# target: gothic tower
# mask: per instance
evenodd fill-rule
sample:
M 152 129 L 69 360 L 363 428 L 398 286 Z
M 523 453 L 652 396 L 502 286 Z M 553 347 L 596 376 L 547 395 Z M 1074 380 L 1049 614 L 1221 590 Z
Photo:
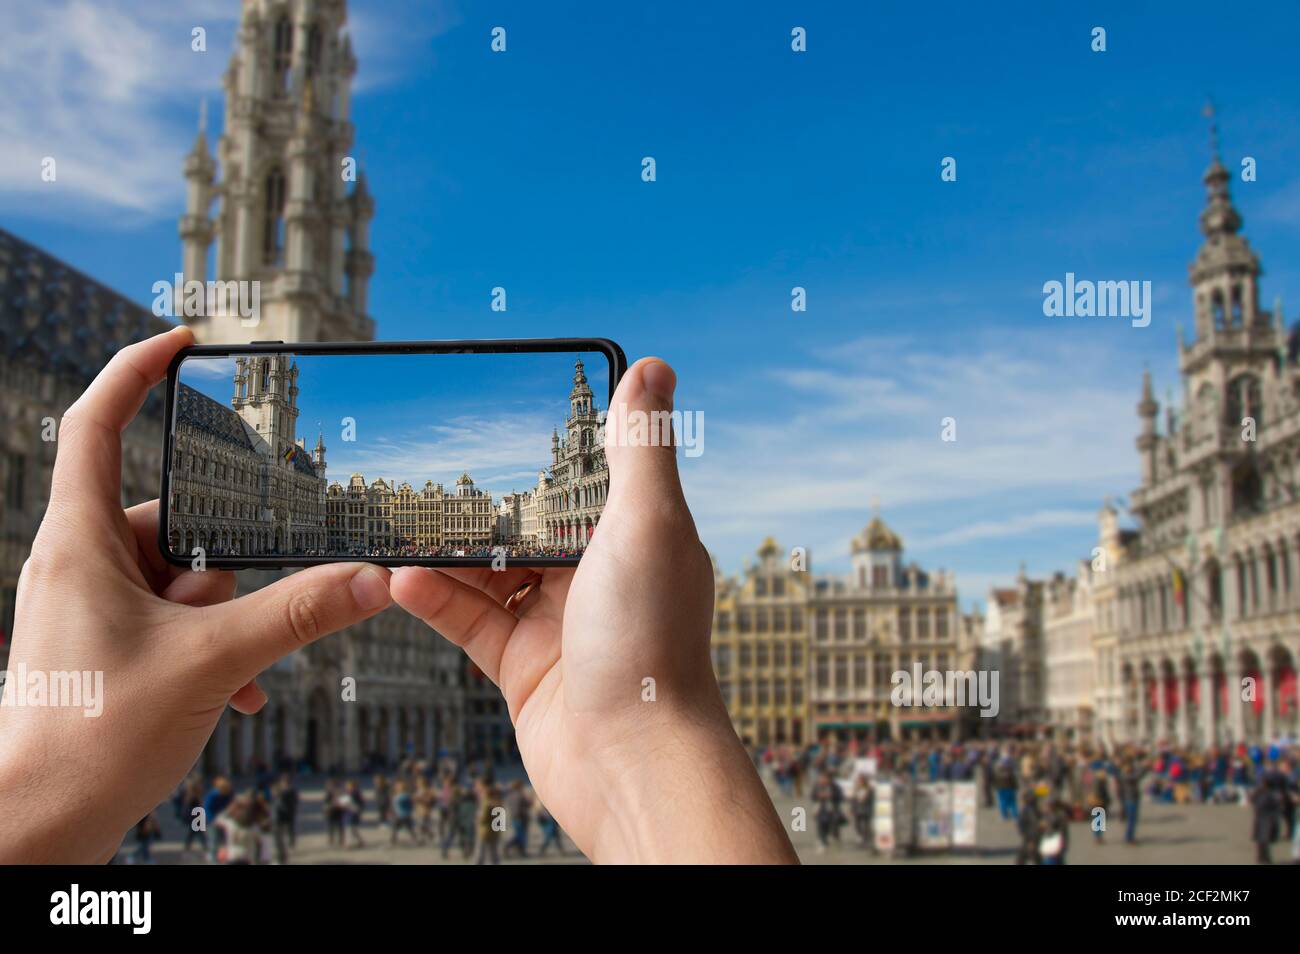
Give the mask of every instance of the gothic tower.
M 346 0 L 244 0 L 236 47 L 224 79 L 225 113 L 215 164 L 208 152 L 204 122 L 183 170 L 188 184 L 186 213 L 180 220 L 185 280 L 259 281 L 260 311 L 256 325 L 246 326 L 237 315 L 186 318 L 201 342 L 372 340 L 375 322 L 367 315 L 368 282 L 374 268 L 368 232 L 375 205 L 351 153 L 350 86 L 357 66 L 346 31 Z M 207 265 L 213 238 L 216 242 L 214 275 L 208 275 Z
M 285 354 L 237 357 L 232 406 L 242 419 L 264 439 L 278 460 L 296 441 L 296 422 L 298 415 L 298 369 Z M 317 452 L 323 465 L 324 459 L 323 442 L 318 442 Z
M 594 469 L 593 454 L 603 446 L 595 439 L 601 422 L 593 401 L 593 393 L 587 380 L 583 363 L 580 358 L 575 361 L 573 384 L 570 395 L 570 414 L 566 424 L 567 437 L 564 447 L 564 456 L 576 458 L 577 470 L 571 477 L 577 477 L 590 472 Z M 553 439 L 553 450 L 558 465 L 560 449 Z
M 1180 365 L 1188 380 L 1188 394 L 1206 431 L 1212 418 L 1231 431 L 1240 430 L 1242 417 L 1257 417 L 1267 397 L 1264 392 L 1277 386 L 1278 355 L 1285 352 L 1286 336 L 1281 319 L 1260 306 L 1258 280 L 1261 270 L 1259 259 L 1240 231 L 1244 221 L 1232 202 L 1228 186 L 1230 175 L 1219 155 L 1217 129 L 1211 125 L 1213 159 L 1203 177 L 1207 192 L 1207 203 L 1200 216 L 1200 229 L 1205 237 L 1189 269 L 1195 319 L 1195 341 L 1189 346 L 1180 345 Z

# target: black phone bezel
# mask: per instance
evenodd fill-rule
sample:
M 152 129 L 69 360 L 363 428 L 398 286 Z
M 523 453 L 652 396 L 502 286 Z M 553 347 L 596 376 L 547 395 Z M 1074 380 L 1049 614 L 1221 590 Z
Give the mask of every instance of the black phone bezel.
M 180 366 L 187 359 L 195 357 L 230 357 L 271 353 L 287 353 L 307 355 L 549 353 L 581 351 L 604 353 L 609 363 L 609 388 L 607 412 L 618 384 L 627 369 L 627 358 L 619 345 L 608 338 L 541 338 L 537 339 L 484 339 L 335 343 L 298 343 L 278 341 L 258 341 L 247 344 L 218 344 L 187 346 L 171 360 L 167 374 L 159 507 L 158 547 L 166 563 L 180 567 L 191 567 L 192 556 L 173 554 L 168 544 L 171 499 L 170 486 L 176 388 Z M 416 557 L 384 558 L 356 557 L 217 556 L 205 558 L 205 566 L 223 570 L 296 568 L 334 563 L 363 562 L 384 566 L 475 567 L 493 565 L 493 557 L 420 558 Z M 510 558 L 510 566 L 577 566 L 582 557 Z

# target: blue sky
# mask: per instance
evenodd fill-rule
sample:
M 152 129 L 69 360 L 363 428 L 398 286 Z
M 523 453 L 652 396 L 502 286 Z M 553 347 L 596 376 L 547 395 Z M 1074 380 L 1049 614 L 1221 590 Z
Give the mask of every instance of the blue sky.
M 1259 181 L 1232 184 L 1247 234 L 1263 259 L 1265 305 L 1283 295 L 1289 323 L 1300 310 L 1298 247 L 1300 86 L 1292 78 L 1299 13 L 1293 3 L 1232 8 L 1214 3 L 967 4 L 718 2 L 706 4 L 421 2 L 349 5 L 360 67 L 354 109 L 358 155 L 377 199 L 371 308 L 381 337 L 596 335 L 617 339 L 631 358 L 658 353 L 679 370 L 679 405 L 706 414 L 705 454 L 682 463 L 688 496 L 705 540 L 727 570 L 736 570 L 767 534 L 811 550 L 814 569 L 840 569 L 874 498 L 920 563 L 955 570 L 965 603 L 1025 565 L 1032 575 L 1068 569 L 1094 545 L 1096 511 L 1105 495 L 1128 495 L 1137 480 L 1135 402 L 1144 361 L 1161 392 L 1179 389 L 1173 328 L 1190 316 L 1186 266 L 1196 251 L 1209 139 L 1201 109 L 1208 94 L 1218 103 L 1225 163 L 1255 157 Z M 231 0 L 49 2 L 0 10 L 0 217 L 6 226 L 141 302 L 179 266 L 180 160 L 192 141 L 198 98 L 207 95 L 214 118 L 239 4 Z M 1152 325 L 1138 330 L 1123 320 L 1044 318 L 1041 285 L 1072 271 L 1083 277 L 1153 281 Z M 39 158 L 59 157 L 59 182 L 40 182 Z M 208 28 L 209 53 L 190 52 L 190 28 Z M 790 51 L 791 27 L 807 28 L 808 52 Z M 507 53 L 489 51 L 492 27 L 507 28 Z M 508 288 L 509 311 L 489 309 L 494 285 Z M 807 288 L 808 312 L 790 311 L 793 285 Z M 942 417 L 957 418 L 957 442 L 939 441 Z M 656 158 L 658 182 L 641 182 L 641 157 Z M 940 181 L 942 157 L 957 158 L 957 182 Z M 1107 29 L 1107 52 L 1090 51 L 1092 27 Z
M 599 352 L 521 354 L 403 355 L 298 355 L 298 434 L 312 450 L 319 432 L 326 442 L 327 480 L 346 485 L 352 472 L 363 473 L 368 484 L 381 477 L 397 486 L 406 481 L 419 490 L 429 479 L 451 491 L 457 478 L 465 471 L 498 501 L 505 493 L 535 488 L 539 470 L 551 462 L 551 433 L 557 428 L 563 440 L 576 359 L 580 356 L 599 411 L 608 409 L 608 359 Z M 191 358 L 181 364 L 180 379 L 228 407 L 233 391 L 234 358 Z

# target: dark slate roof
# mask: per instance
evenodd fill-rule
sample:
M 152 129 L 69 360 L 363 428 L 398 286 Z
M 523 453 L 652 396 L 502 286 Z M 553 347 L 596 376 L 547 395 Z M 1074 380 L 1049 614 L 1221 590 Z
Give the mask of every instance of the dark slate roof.
M 119 348 L 170 329 L 173 325 L 138 304 L 7 231 L 0 229 L 0 351 L 11 360 L 26 362 L 83 386 L 89 383 Z M 162 398 L 157 388 L 146 405 L 145 413 L 160 417 Z
M 176 422 L 197 429 L 212 439 L 236 446 L 243 450 L 254 451 L 256 446 L 244 422 L 236 412 L 184 383 L 178 383 L 176 415 Z
M 176 416 L 176 422 L 198 430 L 213 439 L 237 447 L 242 450 L 255 451 L 261 440 L 236 412 L 188 385 L 178 382 Z M 306 476 L 317 477 L 309 452 L 300 447 L 292 462 L 294 469 Z

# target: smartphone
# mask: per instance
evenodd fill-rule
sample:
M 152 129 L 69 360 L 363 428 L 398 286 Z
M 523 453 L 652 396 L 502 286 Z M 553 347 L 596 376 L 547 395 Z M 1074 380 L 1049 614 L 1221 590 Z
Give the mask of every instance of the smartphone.
M 158 546 L 170 564 L 230 569 L 299 567 L 341 561 L 364 561 L 389 566 L 574 566 L 597 531 L 609 484 L 603 436 L 606 412 L 627 361 L 619 345 L 605 339 L 534 339 L 334 344 L 267 342 L 186 347 L 172 362 L 168 371 Z

